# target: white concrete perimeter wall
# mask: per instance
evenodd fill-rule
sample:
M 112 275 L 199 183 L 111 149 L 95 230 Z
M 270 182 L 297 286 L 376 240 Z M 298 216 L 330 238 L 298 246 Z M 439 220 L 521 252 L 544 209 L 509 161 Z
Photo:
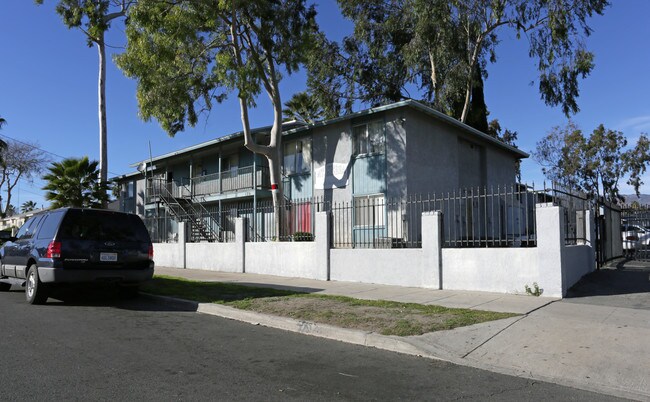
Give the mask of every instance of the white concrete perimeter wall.
M 563 296 L 566 295 L 567 290 L 581 279 L 585 275 L 595 270 L 594 250 L 589 245 L 577 245 L 575 246 L 568 246 L 564 247 L 562 255 L 563 287 Z
M 330 249 L 330 279 L 333 280 L 428 288 L 440 289 L 441 259 L 440 244 L 442 240 L 441 223 L 441 212 L 428 212 L 422 214 L 422 249 Z
M 218 271 L 225 272 L 242 272 L 242 262 L 239 256 L 240 246 L 233 242 L 231 243 L 186 243 L 186 250 L 187 254 L 186 261 L 186 268 Z
M 534 282 L 540 283 L 539 271 L 536 262 L 538 252 L 536 248 L 442 248 L 442 277 L 443 289 L 481 291 L 504 293 L 525 293 L 525 284 L 531 287 Z
M 327 272 L 320 269 L 320 265 L 316 259 L 316 242 L 260 242 L 256 243 L 250 242 L 246 244 L 246 252 L 245 273 L 263 274 L 290 277 L 294 277 L 327 280 Z
M 244 241 L 245 221 L 238 217 L 236 224 L 236 239 L 234 243 L 184 243 L 184 226 L 179 224 L 179 244 L 154 244 L 154 261 L 158 266 L 273 275 L 277 276 L 370 283 L 425 288 L 482 291 L 505 293 L 525 293 L 525 286 L 533 288 L 535 282 L 543 291 L 542 296 L 561 297 L 584 275 L 595 269 L 594 251 L 589 245 L 564 246 L 563 213 L 560 207 L 549 205 L 537 205 L 537 247 L 525 248 L 442 248 L 441 212 L 424 213 L 422 217 L 422 249 L 328 249 L 329 231 L 328 216 L 325 212 L 316 214 L 314 242 L 275 242 L 257 243 Z M 588 226 L 586 243 L 591 245 L 594 238 L 593 231 Z
M 184 268 L 184 248 L 182 244 L 176 243 L 153 243 L 154 251 L 154 262 L 156 266 L 172 267 L 177 268 Z
M 425 250 L 420 249 L 330 249 L 331 273 L 331 280 L 371 283 L 413 287 L 438 288 L 438 271 L 432 266 L 431 261 L 425 254 Z

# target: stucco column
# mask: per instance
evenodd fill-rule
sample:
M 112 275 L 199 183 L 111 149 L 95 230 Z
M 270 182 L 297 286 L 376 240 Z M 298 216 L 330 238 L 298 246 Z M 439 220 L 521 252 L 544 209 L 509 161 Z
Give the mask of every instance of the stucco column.
M 315 219 L 314 237 L 315 245 L 315 252 L 314 259 L 317 269 L 319 279 L 324 280 L 330 280 L 330 237 L 329 212 L 317 212 Z
M 235 242 L 237 250 L 236 266 L 239 272 L 245 273 L 245 254 L 246 232 L 246 218 L 240 217 L 235 219 Z
M 425 257 L 424 259 L 428 268 L 424 270 L 425 276 L 422 281 L 425 286 L 439 289 L 443 288 L 442 250 L 442 212 L 437 211 L 431 212 L 423 212 L 421 217 L 422 233 L 422 251 Z
M 178 238 L 177 247 L 178 247 L 182 262 L 182 267 L 183 269 L 187 268 L 186 247 L 186 222 L 178 222 Z
M 536 211 L 537 235 L 537 254 L 539 287 L 544 289 L 544 296 L 563 297 L 563 279 L 562 250 L 564 247 L 565 235 L 565 231 L 562 218 L 563 208 L 556 206 L 545 204 L 536 204 Z M 532 287 L 532 283 L 527 285 Z
M 591 247 L 593 254 L 593 258 L 589 259 L 590 264 L 588 272 L 593 272 L 596 268 L 596 256 L 595 258 L 596 243 L 597 239 L 596 236 L 594 220 L 594 212 L 591 210 L 587 210 L 585 213 L 585 224 L 586 238 L 587 244 Z

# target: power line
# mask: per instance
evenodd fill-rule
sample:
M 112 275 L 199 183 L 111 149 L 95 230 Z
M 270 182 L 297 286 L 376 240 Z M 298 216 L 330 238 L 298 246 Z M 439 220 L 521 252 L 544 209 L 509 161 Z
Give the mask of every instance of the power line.
M 33 144 L 28 143 L 0 133 L 0 137 L 3 137 L 33 148 L 54 156 L 61 159 L 66 159 L 66 157 L 59 155 L 41 148 Z
M 28 143 L 0 133 L 0 137 L 3 137 L 14 141 L 39 150 L 43 152 L 54 156 L 61 159 L 66 159 L 69 157 L 65 157 L 44 149 L 40 147 L 33 144 Z M 108 172 L 108 173 L 114 176 L 119 176 L 119 174 L 109 171 Z

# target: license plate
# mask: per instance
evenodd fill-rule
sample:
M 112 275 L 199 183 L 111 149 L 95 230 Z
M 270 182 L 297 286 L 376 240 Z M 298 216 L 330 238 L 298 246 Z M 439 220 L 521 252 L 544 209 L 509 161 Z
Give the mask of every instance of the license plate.
M 117 260 L 117 253 L 100 253 L 100 261 L 105 262 L 116 262 Z

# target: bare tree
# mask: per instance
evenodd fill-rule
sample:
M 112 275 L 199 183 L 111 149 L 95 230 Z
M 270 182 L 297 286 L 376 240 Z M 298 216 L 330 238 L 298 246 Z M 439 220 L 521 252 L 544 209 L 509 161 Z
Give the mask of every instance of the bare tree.
M 0 215 L 4 216 L 11 203 L 12 193 L 19 180 L 23 179 L 31 182 L 42 173 L 49 160 L 44 151 L 39 148 L 36 144 L 32 144 L 9 140 L 6 149 L 0 151 L 2 157 L 0 163 L 0 189 L 4 187 L 7 194 L 6 199 L 3 203 L 0 196 Z

